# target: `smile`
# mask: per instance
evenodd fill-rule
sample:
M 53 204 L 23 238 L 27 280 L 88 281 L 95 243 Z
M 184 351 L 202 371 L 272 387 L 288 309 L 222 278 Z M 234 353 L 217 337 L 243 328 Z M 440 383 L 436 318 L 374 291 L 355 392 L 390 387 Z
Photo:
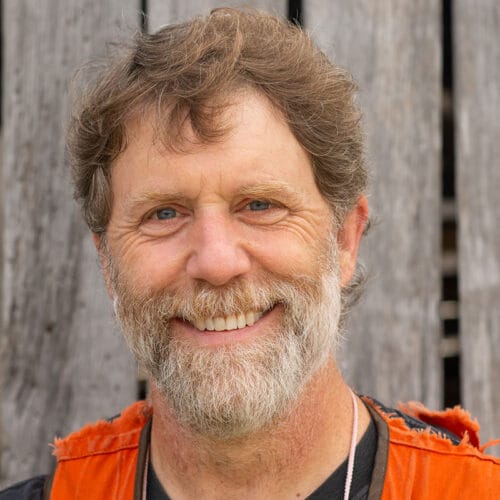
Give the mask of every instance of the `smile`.
M 225 317 L 197 318 L 193 323 L 196 328 L 201 331 L 228 331 L 240 329 L 251 326 L 263 316 L 264 312 L 258 311 L 250 311 L 245 313 L 240 313 L 236 315 L 230 315 Z

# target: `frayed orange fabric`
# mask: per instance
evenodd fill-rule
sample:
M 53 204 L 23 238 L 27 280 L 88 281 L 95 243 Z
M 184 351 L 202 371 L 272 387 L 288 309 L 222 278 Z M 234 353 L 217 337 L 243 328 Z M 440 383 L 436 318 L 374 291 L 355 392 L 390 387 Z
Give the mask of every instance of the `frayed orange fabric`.
M 55 439 L 53 454 L 57 457 L 57 466 L 52 485 L 51 500 L 132 499 L 136 469 L 140 433 L 150 416 L 152 411 L 148 403 L 141 401 L 133 404 L 124 410 L 120 416 L 111 422 L 101 421 L 87 426 L 63 439 Z
M 456 434 L 461 440 L 459 444 L 455 444 L 444 434 L 427 429 L 423 430 L 409 428 L 404 419 L 396 413 L 387 413 L 378 405 L 367 397 L 363 400 L 372 406 L 387 424 L 389 436 L 388 452 L 382 499 L 420 499 L 424 500 L 459 499 L 499 499 L 500 485 L 500 459 L 482 453 L 479 444 L 479 424 L 471 418 L 469 414 L 458 407 L 441 412 L 429 410 L 419 403 L 410 403 L 399 406 L 403 412 L 413 417 Z
M 118 418 L 111 421 L 101 420 L 87 425 L 63 439 L 56 438 L 54 442 L 54 449 L 53 453 L 59 461 L 78 458 L 104 452 L 108 452 L 135 446 L 138 444 L 138 434 L 147 420 L 151 416 L 152 410 L 147 401 L 139 401 L 124 409 Z
M 419 499 L 426 500 L 459 499 L 500 499 L 500 459 L 482 453 L 479 444 L 479 425 L 471 419 L 468 413 L 458 408 L 441 412 L 431 411 L 419 404 L 410 403 L 401 407 L 408 415 L 430 424 L 450 431 L 461 438 L 461 443 L 455 444 L 444 434 L 437 434 L 429 429 L 421 430 L 409 428 L 404 419 L 395 411 L 383 409 L 369 398 L 363 398 L 366 403 L 373 408 L 387 431 L 379 434 L 377 456 L 381 449 L 387 447 L 387 461 L 375 466 L 372 482 L 381 481 L 382 500 Z M 147 402 L 138 402 L 125 409 L 119 417 L 111 422 L 102 421 L 87 426 L 64 439 L 56 439 L 54 452 L 58 462 L 52 486 L 51 500 L 101 500 L 120 500 L 133 499 L 140 434 L 153 412 Z
M 424 405 L 418 402 L 412 401 L 405 404 L 400 403 L 399 407 L 403 412 L 428 424 L 444 428 L 450 431 L 462 439 L 466 440 L 473 446 L 479 449 L 479 432 L 480 426 L 476 419 L 473 420 L 470 414 L 459 406 L 441 411 L 435 411 L 427 409 Z
M 483 444 L 485 445 L 480 446 L 480 451 L 484 453 L 486 449 L 487 449 L 490 447 L 500 445 L 500 439 L 493 439 Z

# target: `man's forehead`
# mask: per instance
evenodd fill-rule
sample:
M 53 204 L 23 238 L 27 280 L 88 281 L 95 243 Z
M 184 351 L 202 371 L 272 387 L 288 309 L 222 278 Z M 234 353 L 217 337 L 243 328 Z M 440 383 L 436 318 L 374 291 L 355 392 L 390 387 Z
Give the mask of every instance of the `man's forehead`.
M 234 96 L 231 104 L 221 116 L 228 128 L 224 136 L 210 143 L 198 141 L 193 125 L 185 124 L 187 138 L 182 150 L 172 150 L 163 143 L 160 133 L 168 133 L 168 129 L 162 131 L 156 115 L 145 113 L 129 123 L 128 146 L 115 162 L 112 174 L 112 186 L 114 193 L 142 202 L 154 199 L 196 199 L 201 191 L 219 192 L 228 200 L 236 195 L 272 198 L 279 194 L 281 199 L 295 203 L 299 198 L 304 201 L 300 191 L 316 192 L 310 156 L 298 142 L 285 121 L 266 98 L 256 93 L 241 93 Z M 118 170 L 121 178 L 117 179 Z
M 182 154 L 198 153 L 213 144 L 227 142 L 241 124 L 248 133 L 273 134 L 273 129 L 279 124 L 291 131 L 284 116 L 263 93 L 249 87 L 241 87 L 222 97 L 215 96 L 195 108 L 177 103 L 166 103 L 161 107 L 148 105 L 133 113 L 125 123 L 126 145 L 132 144 L 142 147 L 153 145 L 160 151 Z M 249 126 L 253 123 L 258 123 L 257 127 Z

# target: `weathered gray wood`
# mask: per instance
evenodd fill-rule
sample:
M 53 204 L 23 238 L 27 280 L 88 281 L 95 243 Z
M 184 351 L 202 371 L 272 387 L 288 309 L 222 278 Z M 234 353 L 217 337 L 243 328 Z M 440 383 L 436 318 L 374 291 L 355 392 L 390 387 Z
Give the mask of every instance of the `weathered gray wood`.
M 119 33 L 120 26 L 139 24 L 138 2 L 118 0 L 99 2 L 88 0 L 4 0 L 3 5 L 4 26 L 3 137 L 3 195 L 4 221 L 3 246 L 4 250 L 0 398 L 2 433 L 2 457 L 0 475 L 3 484 L 34 474 L 48 471 L 51 458 L 47 444 L 58 434 L 66 433 L 89 420 L 112 415 L 135 398 L 135 366 L 113 326 L 111 308 L 99 274 L 96 257 L 87 231 L 73 202 L 68 170 L 64 156 L 64 124 L 68 110 L 67 85 L 76 66 L 104 51 L 104 41 Z
M 239 2 L 236 0 L 200 0 L 188 2 L 183 0 L 149 0 L 148 5 L 148 27 L 150 31 L 154 31 L 164 24 L 186 20 L 197 15 L 205 15 L 209 13 L 211 9 L 218 7 L 243 5 L 265 10 L 278 15 L 285 16 L 287 11 L 288 0 L 252 0 L 245 2 Z
M 433 407 L 441 406 L 442 390 L 441 362 L 439 356 L 440 234 L 440 2 L 436 0 L 380 0 L 338 1 L 304 0 L 304 14 L 306 27 L 334 61 L 352 71 L 361 89 L 360 98 L 367 138 L 368 161 L 373 173 L 370 202 L 375 224 L 363 245 L 361 256 L 369 271 L 370 279 L 363 303 L 353 310 L 349 328 L 349 339 L 339 356 L 347 377 L 359 391 L 373 395 L 392 405 L 399 400 L 418 399 Z
M 500 182 L 500 4 L 495 0 L 485 0 L 478 6 L 466 0 L 457 0 L 454 4 L 454 35 L 457 191 L 459 233 L 458 252 L 459 256 L 460 336 L 462 347 L 462 388 L 464 404 L 481 422 L 481 436 L 483 440 L 500 436 L 500 205 L 499 200 Z M 500 457 L 500 446 L 496 449 Z

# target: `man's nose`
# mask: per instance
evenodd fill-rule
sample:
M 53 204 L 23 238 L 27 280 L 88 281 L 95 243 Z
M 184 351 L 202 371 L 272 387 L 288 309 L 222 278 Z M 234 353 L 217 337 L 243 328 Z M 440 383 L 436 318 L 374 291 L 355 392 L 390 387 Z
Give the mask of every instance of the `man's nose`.
M 222 286 L 234 278 L 243 275 L 251 269 L 251 261 L 241 237 L 235 226 L 237 222 L 231 220 L 230 216 L 218 214 L 200 217 L 192 227 L 191 239 L 192 243 L 191 253 L 187 262 L 186 272 L 191 278 L 205 281 L 215 286 Z

